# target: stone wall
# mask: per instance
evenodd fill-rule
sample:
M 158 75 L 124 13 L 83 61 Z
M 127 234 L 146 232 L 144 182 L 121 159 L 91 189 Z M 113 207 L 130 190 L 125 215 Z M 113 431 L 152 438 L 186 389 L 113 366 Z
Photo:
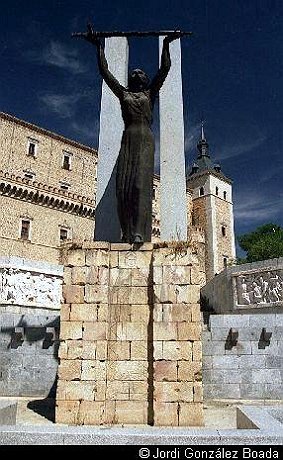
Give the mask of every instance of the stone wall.
M 58 359 L 59 318 L 62 291 L 62 279 L 63 267 L 16 257 L 0 257 L 0 396 L 36 396 L 43 397 L 47 396 L 55 383 L 57 371 Z
M 277 258 L 263 261 L 235 266 L 227 268 L 204 286 L 201 290 L 203 308 L 209 310 L 213 309 L 217 313 L 260 313 L 283 312 L 283 258 Z
M 46 312 L 43 314 L 24 314 L 22 309 L 22 314 L 0 313 L 0 397 L 7 397 L 46 397 L 49 395 L 54 397 L 54 390 L 52 394 L 52 387 L 55 386 L 58 362 L 57 356 L 58 352 L 59 317 Z
M 210 315 L 208 330 L 203 332 L 203 374 L 204 396 L 205 400 L 221 399 L 254 400 L 260 399 L 283 400 L 283 386 L 282 382 L 283 372 L 283 345 L 282 341 L 283 329 L 283 314 L 262 314 L 252 313 L 254 314 Z
M 131 245 L 100 243 L 84 244 L 81 249 L 70 249 L 66 254 L 63 290 L 65 301 L 61 309 L 60 357 L 56 415 L 56 423 L 77 424 L 140 424 L 181 426 L 202 425 L 201 340 L 201 321 L 199 301 L 200 284 L 204 278 L 203 268 L 197 250 L 185 246 L 160 248 L 148 243 L 136 250 Z

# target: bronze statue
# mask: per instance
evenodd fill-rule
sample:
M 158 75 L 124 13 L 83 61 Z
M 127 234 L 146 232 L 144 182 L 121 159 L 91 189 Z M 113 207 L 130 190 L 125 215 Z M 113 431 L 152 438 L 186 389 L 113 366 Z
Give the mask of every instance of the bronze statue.
M 102 77 L 111 90 L 119 98 L 124 124 L 124 128 L 118 160 L 116 182 L 116 192 L 118 204 L 118 212 L 122 233 L 122 242 L 141 243 L 151 241 L 152 221 L 152 200 L 154 165 L 154 137 L 151 129 L 153 108 L 156 97 L 169 71 L 171 63 L 169 49 L 169 43 L 187 33 L 177 32 L 170 32 L 164 37 L 160 68 L 151 82 L 143 70 L 135 69 L 129 75 L 127 88 L 123 87 L 109 71 L 103 48 L 99 36 L 106 36 L 105 33 L 98 34 L 94 32 L 89 24 L 87 33 L 73 35 L 80 36 L 96 46 L 99 70 Z M 128 35 L 136 33 L 124 33 L 120 35 Z M 165 35 L 166 32 L 157 34 Z M 153 34 L 149 32 L 144 34 Z

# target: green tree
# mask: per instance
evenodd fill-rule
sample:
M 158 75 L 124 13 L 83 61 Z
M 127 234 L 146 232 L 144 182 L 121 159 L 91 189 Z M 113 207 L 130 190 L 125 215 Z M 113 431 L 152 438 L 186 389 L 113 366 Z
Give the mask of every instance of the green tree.
M 245 262 L 251 262 L 264 260 L 279 257 L 283 257 L 283 228 L 279 226 L 272 223 L 268 223 L 259 227 L 254 231 L 237 237 L 238 242 L 240 246 L 247 254 Z M 238 262 L 243 264 L 243 258 Z

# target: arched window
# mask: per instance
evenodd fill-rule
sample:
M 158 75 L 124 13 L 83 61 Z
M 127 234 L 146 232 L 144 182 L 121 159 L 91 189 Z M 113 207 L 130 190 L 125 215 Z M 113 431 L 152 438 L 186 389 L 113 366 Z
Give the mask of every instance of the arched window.
M 200 187 L 199 191 L 199 195 L 202 196 L 204 195 L 204 187 Z
M 216 186 L 215 193 L 218 197 L 219 190 L 218 186 Z
M 223 225 L 221 228 L 221 232 L 223 237 L 227 236 L 226 235 L 226 227 Z
M 227 197 L 227 193 L 225 190 L 223 193 L 223 197 L 226 201 Z

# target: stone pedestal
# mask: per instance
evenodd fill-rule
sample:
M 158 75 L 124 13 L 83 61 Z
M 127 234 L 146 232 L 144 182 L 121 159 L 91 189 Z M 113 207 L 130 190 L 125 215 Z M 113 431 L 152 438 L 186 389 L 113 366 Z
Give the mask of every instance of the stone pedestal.
M 81 248 L 71 249 L 66 253 L 63 293 L 65 301 L 61 309 L 60 357 L 56 412 L 56 422 L 75 425 L 138 424 L 177 426 L 198 426 L 203 425 L 201 369 L 201 320 L 199 303 L 200 283 L 203 278 L 198 252 L 187 246 L 157 247 L 150 243 L 145 244 L 136 251 L 131 244 L 97 243 L 83 244 Z

